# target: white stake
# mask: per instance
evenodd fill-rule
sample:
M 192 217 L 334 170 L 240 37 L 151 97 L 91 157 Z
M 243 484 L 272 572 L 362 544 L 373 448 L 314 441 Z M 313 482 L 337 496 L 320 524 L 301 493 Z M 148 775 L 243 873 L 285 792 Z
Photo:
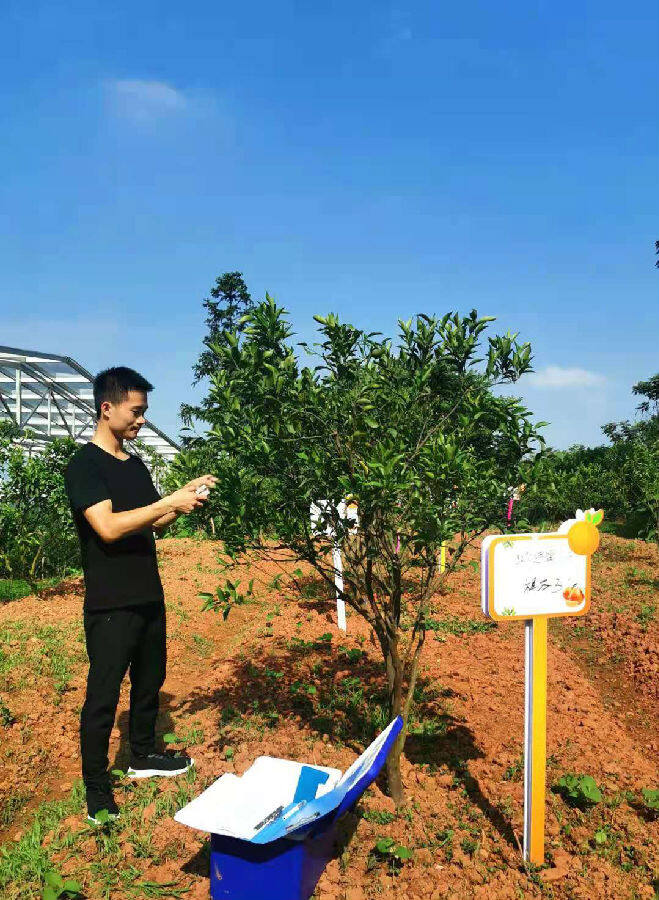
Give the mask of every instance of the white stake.
M 339 545 L 335 544 L 333 548 L 333 566 L 335 570 L 335 584 L 337 595 L 337 621 L 339 629 L 347 633 L 347 628 L 345 602 L 341 597 L 343 590 L 343 570 L 341 553 Z

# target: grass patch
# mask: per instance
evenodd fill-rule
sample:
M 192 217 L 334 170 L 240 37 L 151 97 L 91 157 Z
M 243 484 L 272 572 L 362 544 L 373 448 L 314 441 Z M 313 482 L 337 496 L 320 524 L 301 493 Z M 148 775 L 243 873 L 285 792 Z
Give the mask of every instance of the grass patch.
M 72 570 L 68 575 L 62 576 L 57 576 L 41 579 L 31 583 L 24 579 L 0 579 L 0 603 L 16 600 L 38 593 L 40 591 L 55 587 L 65 579 L 77 575 L 82 574 L 82 570 Z
M 428 618 L 426 621 L 426 628 L 437 633 L 444 633 L 459 636 L 470 635 L 488 632 L 497 628 L 497 622 L 466 619 L 453 615 L 449 615 L 440 619 Z
M 647 604 L 642 604 L 641 609 L 636 616 L 637 621 L 639 622 L 643 631 L 647 631 L 650 624 L 654 619 L 657 607 L 655 603 L 645 603 Z
M 0 827 L 7 827 L 12 824 L 20 810 L 27 804 L 30 798 L 29 794 L 22 793 L 13 794 L 0 806 Z
M 212 652 L 213 646 L 213 641 L 206 637 L 195 632 L 192 636 L 192 646 L 199 655 L 204 658 L 208 658 Z
M 72 790 L 70 797 L 62 801 L 52 801 L 41 804 L 35 812 L 33 822 L 25 831 L 19 841 L 0 847 L 0 887 L 6 900 L 30 900 L 41 897 L 42 888 L 46 874 L 54 869 L 50 854 L 55 849 L 53 845 L 45 847 L 44 842 L 46 837 L 56 832 L 62 819 L 77 812 L 82 813 L 84 800 L 84 789 L 81 781 L 77 781 Z
M 189 889 L 186 885 L 173 881 L 163 883 L 143 878 L 141 868 L 179 858 L 182 849 L 178 838 L 157 850 L 153 843 L 153 831 L 158 819 L 170 817 L 211 782 L 213 777 L 202 779 L 193 768 L 177 781 L 176 791 L 161 793 L 161 785 L 156 780 L 137 783 L 121 778 L 115 783 L 115 793 L 121 807 L 121 820 L 99 828 L 85 824 L 85 793 L 81 780 L 76 781 L 67 799 L 43 803 L 35 810 L 31 824 L 27 826 L 19 841 L 0 847 L 0 895 L 5 900 L 41 900 L 47 878 L 65 868 L 64 878 L 72 878 L 80 882 L 84 897 L 107 898 L 112 895 L 130 898 L 185 898 Z M 81 826 L 72 830 L 62 824 L 71 815 L 79 818 Z M 155 807 L 147 822 L 144 817 L 144 811 L 151 803 Z M 96 848 L 90 853 L 86 842 L 92 839 Z
M 396 816 L 394 813 L 384 810 L 365 810 L 362 814 L 362 818 L 371 823 L 379 825 L 387 825 L 396 820 Z
M 6 602 L 19 599 L 33 594 L 33 590 L 27 581 L 19 579 L 0 579 L 0 602 Z
M 0 629 L 0 682 L 7 691 L 22 688 L 29 684 L 35 684 L 40 678 L 45 677 L 51 680 L 56 693 L 57 702 L 66 689 L 71 678 L 74 666 L 87 660 L 82 632 L 78 634 L 77 645 L 69 650 L 70 642 L 64 629 L 54 625 L 42 625 L 32 622 L 16 621 L 5 623 Z

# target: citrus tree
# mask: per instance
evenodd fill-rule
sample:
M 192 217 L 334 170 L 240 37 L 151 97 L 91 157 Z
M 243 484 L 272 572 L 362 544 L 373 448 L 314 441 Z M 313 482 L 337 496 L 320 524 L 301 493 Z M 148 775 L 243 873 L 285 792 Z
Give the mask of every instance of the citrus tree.
M 523 483 L 531 482 L 529 489 L 524 491 L 515 507 L 516 518 L 535 524 L 557 523 L 573 516 L 576 509 L 593 507 L 605 509 L 609 521 L 625 514 L 625 507 L 620 481 L 620 455 L 616 448 L 609 446 L 587 447 L 576 445 L 566 450 L 548 450 L 539 458 L 529 463 L 522 479 Z
M 439 317 L 421 315 L 400 325 L 396 341 L 340 322 L 335 315 L 316 316 L 321 342 L 302 346 L 311 362 L 301 366 L 290 342 L 291 331 L 284 312 L 268 295 L 240 319 L 240 330 L 225 330 L 206 343 L 217 363 L 201 411 L 209 426 L 206 437 L 218 483 L 213 495 L 217 532 L 230 555 L 254 549 L 272 555 L 281 551 L 309 564 L 329 586 L 334 584 L 330 536 L 323 531 L 327 526 L 342 544 L 344 553 L 343 600 L 372 627 L 384 657 L 390 715 L 409 718 L 430 601 L 440 579 L 454 570 L 467 548 L 490 526 L 501 522 L 509 487 L 519 483 L 523 461 L 537 449 L 540 440 L 529 413 L 517 398 L 497 394 L 496 386 L 512 382 L 531 369 L 531 348 L 511 334 L 484 337 L 492 318 L 452 313 Z M 404 729 L 386 764 L 390 791 L 397 804 L 404 800 L 399 761 L 405 738 Z M 336 508 L 344 497 L 357 501 L 360 524 L 355 534 Z M 321 533 L 310 525 L 310 504 L 327 500 Z M 440 576 L 438 562 L 442 542 L 448 547 L 446 572 Z M 221 591 L 224 613 L 229 590 Z
M 0 578 L 24 579 L 32 585 L 40 578 L 48 576 L 63 576 L 80 567 L 79 546 L 66 495 L 63 475 L 67 465 L 78 447 L 71 438 L 57 438 L 47 444 L 42 453 L 28 456 L 20 445 L 23 438 L 30 439 L 29 430 L 23 431 L 14 423 L 4 419 L 0 424 Z
M 620 491 L 629 516 L 635 519 L 640 534 L 650 540 L 654 540 L 659 548 L 659 372 L 647 379 L 640 381 L 632 387 L 632 393 L 643 398 L 637 407 L 640 417 L 636 422 L 623 421 L 603 426 L 603 431 L 611 441 L 618 458 L 618 470 L 620 478 Z

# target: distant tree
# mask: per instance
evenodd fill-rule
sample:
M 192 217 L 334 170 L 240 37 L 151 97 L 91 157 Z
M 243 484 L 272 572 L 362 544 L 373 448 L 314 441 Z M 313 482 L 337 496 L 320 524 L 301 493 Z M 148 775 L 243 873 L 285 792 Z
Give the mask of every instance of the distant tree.
M 201 301 L 208 313 L 206 320 L 207 333 L 203 341 L 205 347 L 193 369 L 194 375 L 193 385 L 197 384 L 203 377 L 210 377 L 223 363 L 213 349 L 215 342 L 222 339 L 223 333 L 227 331 L 234 334 L 241 335 L 244 327 L 243 318 L 253 307 L 253 302 L 243 278 L 242 273 L 236 271 L 225 273 L 217 277 L 210 291 L 210 296 Z M 180 408 L 181 417 L 186 429 L 190 429 L 193 419 L 205 420 L 205 407 L 186 404 L 182 404 Z M 190 444 L 191 438 L 184 438 L 184 444 Z
M 64 472 L 69 461 L 79 448 L 72 438 L 56 438 L 47 444 L 42 452 L 30 456 L 25 451 L 23 441 L 31 441 L 33 434 L 29 428 L 23 429 L 10 420 L 0 420 L 0 578 L 25 579 L 32 586 L 41 578 L 52 576 L 65 576 L 80 566 L 80 555 L 78 542 L 65 490 Z
M 624 421 L 604 425 L 602 430 L 612 442 L 619 458 L 620 491 L 625 500 L 629 514 L 636 517 L 639 521 L 641 534 L 650 539 L 655 539 L 659 548 L 659 372 L 646 380 L 637 382 L 632 388 L 633 394 L 644 398 L 636 407 L 641 416 L 636 422 Z
M 648 379 L 637 382 L 632 388 L 632 394 L 645 398 L 636 407 L 643 417 L 634 422 L 626 420 L 615 423 L 607 423 L 601 428 L 605 435 L 614 443 L 624 440 L 637 438 L 638 439 L 655 440 L 659 439 L 659 372 Z
M 605 445 L 594 447 L 576 445 L 564 450 L 549 450 L 538 459 L 528 464 L 529 475 L 524 474 L 522 480 L 530 483 L 516 507 L 516 516 L 536 525 L 544 523 L 547 528 L 573 516 L 577 508 L 602 507 L 609 521 L 625 515 L 624 501 L 620 489 L 619 461 L 620 455 L 616 447 Z
M 659 423 L 659 372 L 646 381 L 640 381 L 632 387 L 632 393 L 635 395 L 647 398 L 639 404 L 637 409 L 643 413 L 649 414 L 651 422 L 655 425 Z

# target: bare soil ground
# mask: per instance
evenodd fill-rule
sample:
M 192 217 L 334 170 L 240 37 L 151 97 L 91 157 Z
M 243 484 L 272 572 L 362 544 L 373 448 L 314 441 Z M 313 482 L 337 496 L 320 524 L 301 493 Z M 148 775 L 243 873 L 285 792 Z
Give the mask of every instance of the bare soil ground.
M 345 837 L 317 887 L 317 900 L 361 900 L 374 897 L 426 898 L 656 898 L 659 884 L 659 821 L 641 801 L 641 788 L 659 788 L 659 629 L 658 620 L 659 556 L 654 546 L 604 535 L 594 562 L 592 608 L 587 618 L 552 621 L 549 636 L 546 867 L 539 870 L 522 864 L 524 636 L 520 623 L 491 626 L 480 614 L 478 574 L 469 567 L 453 577 L 448 595 L 436 597 L 433 624 L 424 647 L 415 715 L 402 764 L 409 807 L 399 815 L 378 781 L 346 821 Z M 176 897 L 198 900 L 209 896 L 209 837 L 173 822 L 173 812 L 226 771 L 241 773 L 260 755 L 273 755 L 345 769 L 383 724 L 381 655 L 364 621 L 349 614 L 347 637 L 336 630 L 333 599 L 310 578 L 295 599 L 275 563 L 246 566 L 240 578 L 255 577 L 255 602 L 233 609 L 228 619 L 202 610 L 198 591 L 212 591 L 222 579 L 214 542 L 167 538 L 157 542 L 168 618 L 168 667 L 157 728 L 159 735 L 174 731 L 198 764 L 185 778 L 129 783 L 119 777 L 115 793 L 122 812 L 122 822 L 100 832 L 85 825 L 78 742 L 79 715 L 84 696 L 87 663 L 82 628 L 82 579 L 0 606 L 0 896 L 12 900 L 42 897 L 43 874 L 51 868 L 81 882 L 85 898 Z M 591 774 L 603 791 L 603 801 L 585 810 L 573 807 L 550 787 L 565 773 Z M 111 767 L 126 767 L 129 681 L 125 680 L 110 748 Z M 413 859 L 394 865 L 374 852 L 377 841 L 386 836 L 414 851 Z

